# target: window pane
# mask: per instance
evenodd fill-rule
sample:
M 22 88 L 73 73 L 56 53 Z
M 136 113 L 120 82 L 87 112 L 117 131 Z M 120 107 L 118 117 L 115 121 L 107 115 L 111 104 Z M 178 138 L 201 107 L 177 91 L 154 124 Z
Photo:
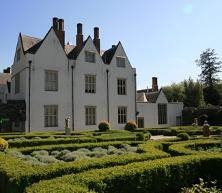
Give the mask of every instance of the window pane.
M 167 104 L 158 104 L 158 124 L 167 124 Z
M 85 75 L 85 92 L 88 93 L 96 93 L 96 75 Z
M 56 71 L 45 71 L 45 90 L 48 91 L 58 91 L 58 72 Z
M 118 107 L 118 124 L 125 124 L 127 121 L 127 107 Z
M 96 107 L 90 106 L 86 107 L 85 108 L 85 124 L 88 125 L 96 125 Z
M 44 113 L 45 127 L 57 127 L 58 125 L 58 105 L 45 105 L 44 108 Z
M 125 58 L 123 57 L 116 57 L 117 68 L 118 67 L 125 67 Z
M 88 62 L 95 63 L 95 53 L 93 52 L 85 51 L 85 61 Z
M 117 79 L 117 91 L 118 95 L 126 95 L 126 79 Z

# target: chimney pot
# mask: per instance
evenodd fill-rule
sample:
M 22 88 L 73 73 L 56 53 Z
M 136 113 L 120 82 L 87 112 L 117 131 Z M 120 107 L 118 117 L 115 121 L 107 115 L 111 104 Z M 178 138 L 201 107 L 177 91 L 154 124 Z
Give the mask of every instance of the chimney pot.
M 64 20 L 63 19 L 59 19 L 58 22 L 59 26 L 59 30 L 62 31 L 64 31 Z
M 99 39 L 99 28 L 98 27 L 94 27 L 94 39 Z
M 158 91 L 158 86 L 157 77 L 152 77 L 152 91 L 155 91 L 153 92 Z
M 78 22 L 77 27 L 76 42 L 76 46 L 80 47 L 78 48 L 80 49 L 82 47 L 83 43 L 82 26 L 82 25 L 83 24 L 79 23 Z
M 53 17 L 53 28 L 56 30 L 60 29 L 59 28 L 58 21 L 59 21 L 57 17 Z
M 82 23 L 78 23 L 77 26 L 77 34 L 81 34 L 82 36 Z
M 117 45 L 112 45 L 112 48 L 115 48 L 116 46 Z
M 93 41 L 96 48 L 99 53 L 100 53 L 100 45 L 99 32 L 99 28 L 98 27 L 94 27 L 94 37 Z

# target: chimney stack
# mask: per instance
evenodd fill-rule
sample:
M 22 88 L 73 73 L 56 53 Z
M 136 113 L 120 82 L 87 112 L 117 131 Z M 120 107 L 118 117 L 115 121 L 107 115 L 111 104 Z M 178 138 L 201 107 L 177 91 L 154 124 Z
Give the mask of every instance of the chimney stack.
M 59 29 L 58 22 L 58 18 L 57 17 L 53 17 L 53 26 L 54 30 L 58 30 Z
M 93 41 L 96 48 L 99 53 L 100 53 L 100 45 L 99 32 L 99 28 L 98 27 L 94 27 L 94 37 Z
M 53 27 L 58 38 L 60 42 L 63 47 L 65 46 L 65 36 L 64 25 L 64 21 L 63 19 L 59 19 L 56 17 L 54 17 L 53 20 Z
M 157 77 L 152 77 L 152 90 L 153 92 L 158 91 L 158 86 Z
M 77 27 L 76 42 L 76 46 L 80 48 L 83 46 L 83 38 L 82 29 L 82 25 L 83 24 L 79 23 L 78 22 Z

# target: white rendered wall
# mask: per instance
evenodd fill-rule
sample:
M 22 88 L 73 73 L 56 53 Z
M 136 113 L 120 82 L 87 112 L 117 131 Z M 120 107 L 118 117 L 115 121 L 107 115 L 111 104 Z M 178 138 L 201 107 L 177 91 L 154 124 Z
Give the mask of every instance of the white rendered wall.
M 71 109 L 70 102 L 71 101 L 70 90 L 71 88 L 69 83 L 68 60 L 58 39 L 55 34 L 54 30 L 51 29 L 44 41 L 38 50 L 35 55 L 33 55 L 31 75 L 31 94 L 30 98 L 31 108 L 31 131 L 59 131 L 64 130 L 64 120 L 71 113 Z M 44 127 L 44 105 L 58 105 L 58 127 Z M 45 91 L 45 70 L 53 70 L 58 71 L 58 91 Z M 28 112 L 28 98 L 26 101 L 26 115 Z M 26 128 L 28 128 L 28 115 L 26 118 Z M 27 92 L 27 99 L 28 97 L 28 90 Z
M 102 60 L 95 47 L 91 38 L 89 37 L 84 47 L 77 58 L 76 63 L 74 70 L 74 126 L 76 131 L 98 129 L 98 124 L 102 121 L 107 120 L 106 99 L 106 92 L 107 94 L 106 85 L 106 70 L 105 65 Z M 89 126 L 85 124 L 85 106 L 96 106 L 96 125 L 89 125 Z M 85 93 L 85 74 L 96 75 L 96 93 Z M 85 62 L 85 51 L 90 51 L 96 53 L 96 63 Z
M 109 91 L 110 121 L 111 125 L 112 123 L 112 128 L 117 129 L 124 129 L 125 124 L 118 124 L 118 108 L 119 106 L 123 106 L 127 107 L 127 121 L 131 120 L 136 122 L 135 117 L 135 82 L 134 75 L 136 71 L 131 65 L 121 44 L 122 43 L 119 43 L 115 54 L 111 62 L 107 67 L 109 70 Z M 117 92 L 117 79 L 120 78 L 125 78 L 127 83 L 126 82 L 127 88 L 126 90 L 127 94 L 125 95 L 118 95 Z M 126 64 L 125 68 L 117 67 L 116 62 L 116 58 L 117 56 L 124 57 L 126 57 L 126 61 L 125 59 Z

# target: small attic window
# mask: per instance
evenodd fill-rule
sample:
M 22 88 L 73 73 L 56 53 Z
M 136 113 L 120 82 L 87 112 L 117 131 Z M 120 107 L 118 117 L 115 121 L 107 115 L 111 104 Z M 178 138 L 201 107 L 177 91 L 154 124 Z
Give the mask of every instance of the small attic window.
M 21 49 L 19 47 L 16 52 L 16 61 L 18 62 L 20 59 L 21 53 Z
M 116 57 L 116 61 L 117 67 L 125 67 L 125 57 Z
M 86 62 L 95 63 L 96 58 L 95 60 L 95 58 L 96 56 L 94 52 L 89 51 L 85 51 L 85 60 Z

